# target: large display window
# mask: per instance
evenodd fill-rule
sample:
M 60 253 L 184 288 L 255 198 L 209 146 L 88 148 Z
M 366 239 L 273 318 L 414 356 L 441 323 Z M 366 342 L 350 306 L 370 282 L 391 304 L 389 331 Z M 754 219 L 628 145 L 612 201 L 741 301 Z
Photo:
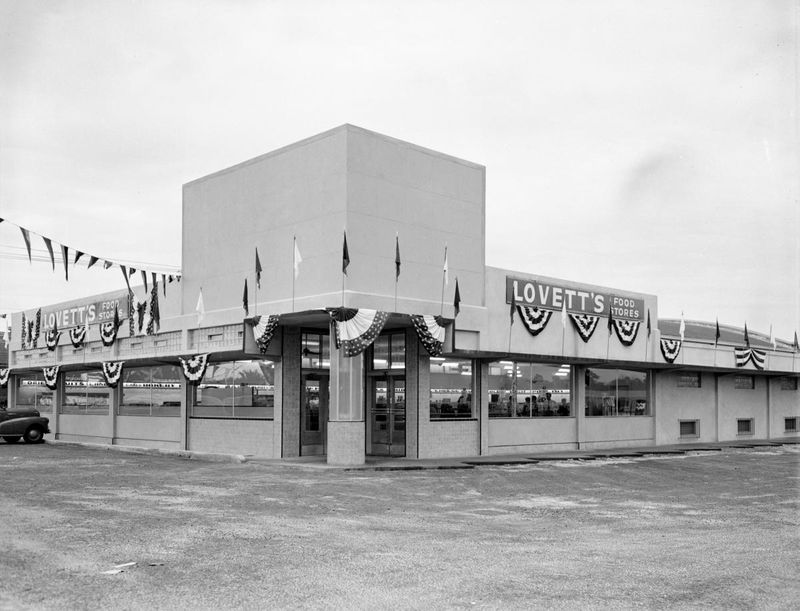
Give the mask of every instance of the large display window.
M 32 374 L 22 374 L 17 377 L 16 407 L 29 407 L 37 410 L 40 412 L 53 412 L 53 391 L 46 387 L 43 374 L 39 373 Z
M 101 371 L 93 370 L 89 371 L 76 371 L 64 373 L 64 401 L 60 408 L 60 413 L 78 415 L 105 415 L 109 413 L 111 390 L 107 385 Z
M 180 416 L 181 399 L 183 393 L 181 381 L 183 377 L 181 368 L 175 365 L 163 365 L 150 367 L 124 367 L 122 374 L 122 394 L 118 414 L 130 416 L 161 416 L 176 417 Z
M 473 364 L 471 360 L 447 359 L 433 356 L 430 360 L 430 420 L 439 420 L 468 419 L 474 417 L 473 398 L 474 394 L 473 381 Z
M 586 386 L 586 396 L 585 415 L 610 417 L 625 416 L 645 416 L 650 415 L 650 403 L 648 399 L 648 372 L 619 369 L 587 369 L 585 382 Z
M 489 364 L 488 393 L 490 418 L 523 418 L 568 417 L 573 415 L 571 396 L 571 367 L 567 364 L 557 364 L 515 361 L 495 361 Z
M 190 417 L 199 418 L 248 419 L 257 419 L 270 420 L 274 418 L 275 384 L 274 386 L 275 363 L 268 360 L 244 360 L 213 363 L 209 364 L 201 384 L 194 390 Z

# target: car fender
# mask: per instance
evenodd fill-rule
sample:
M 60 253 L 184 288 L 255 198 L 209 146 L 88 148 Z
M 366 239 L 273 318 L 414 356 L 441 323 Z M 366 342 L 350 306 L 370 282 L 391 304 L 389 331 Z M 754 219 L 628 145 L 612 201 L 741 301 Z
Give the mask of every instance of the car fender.
M 23 435 L 28 428 L 33 425 L 37 425 L 41 427 L 45 433 L 49 433 L 49 419 L 44 417 L 31 416 L 29 417 L 14 418 L 0 422 L 0 436 L 14 436 Z

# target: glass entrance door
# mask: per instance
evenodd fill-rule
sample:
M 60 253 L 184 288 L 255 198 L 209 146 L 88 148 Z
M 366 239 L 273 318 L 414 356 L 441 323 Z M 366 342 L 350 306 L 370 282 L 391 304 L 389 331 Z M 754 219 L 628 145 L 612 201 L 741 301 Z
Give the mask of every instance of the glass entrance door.
M 405 456 L 406 450 L 406 441 L 405 378 L 401 376 L 383 376 L 371 378 L 370 415 L 370 446 L 372 455 L 389 456 Z
M 329 375 L 317 373 L 307 373 L 302 375 L 300 422 L 300 456 L 326 455 L 329 397 Z

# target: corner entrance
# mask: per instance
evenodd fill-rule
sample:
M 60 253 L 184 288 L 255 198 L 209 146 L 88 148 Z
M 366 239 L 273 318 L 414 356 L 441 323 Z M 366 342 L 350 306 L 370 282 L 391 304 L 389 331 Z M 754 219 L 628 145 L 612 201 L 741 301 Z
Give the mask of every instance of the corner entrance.
M 406 421 L 405 376 L 385 375 L 369 377 L 370 390 L 368 395 L 369 405 L 367 449 L 371 455 L 404 457 L 406 453 Z
M 327 443 L 327 429 L 329 402 L 329 382 L 330 378 L 328 373 L 303 373 L 301 388 L 300 441 L 300 456 L 326 455 Z

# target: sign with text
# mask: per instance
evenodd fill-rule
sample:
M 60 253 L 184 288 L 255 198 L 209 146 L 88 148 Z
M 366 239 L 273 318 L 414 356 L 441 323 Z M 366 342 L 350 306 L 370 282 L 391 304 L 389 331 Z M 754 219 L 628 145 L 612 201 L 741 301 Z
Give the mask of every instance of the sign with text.
M 90 325 L 113 321 L 115 308 L 118 308 L 120 322 L 128 318 L 129 298 L 127 292 L 122 292 L 117 296 L 113 296 L 101 301 L 90 302 L 57 309 L 47 308 L 42 308 L 42 328 L 46 331 L 52 329 L 56 323 L 59 330 L 64 330 L 74 327 L 80 327 L 86 324 L 87 318 Z
M 644 320 L 646 315 L 644 300 L 638 297 L 557 284 L 550 282 L 506 276 L 506 302 L 552 310 L 561 310 L 565 303 L 567 312 L 607 316 L 610 308 L 613 317 L 630 320 Z

